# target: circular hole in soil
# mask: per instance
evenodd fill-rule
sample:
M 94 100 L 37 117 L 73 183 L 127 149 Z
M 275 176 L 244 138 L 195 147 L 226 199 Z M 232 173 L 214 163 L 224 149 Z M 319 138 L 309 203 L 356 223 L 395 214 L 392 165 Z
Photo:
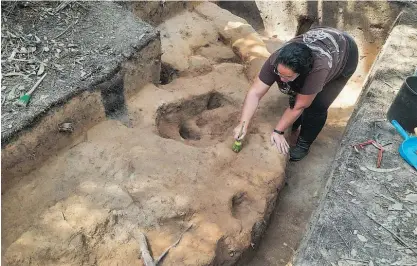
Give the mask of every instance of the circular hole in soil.
M 180 72 L 171 66 L 171 65 L 164 63 L 161 64 L 160 80 L 160 84 L 163 85 L 169 84 L 171 82 L 176 78 L 178 77 L 178 72 Z
M 235 106 L 221 94 L 216 92 L 213 92 L 208 94 L 202 95 L 163 107 L 158 110 L 157 119 L 157 126 L 160 137 L 177 140 L 192 146 L 207 146 L 214 145 L 225 140 L 232 135 L 232 131 L 239 114 L 239 109 Z

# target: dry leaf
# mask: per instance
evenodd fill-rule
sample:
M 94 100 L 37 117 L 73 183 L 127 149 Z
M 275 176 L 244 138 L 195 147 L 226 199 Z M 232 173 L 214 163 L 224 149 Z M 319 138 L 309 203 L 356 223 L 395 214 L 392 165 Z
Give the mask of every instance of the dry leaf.
M 14 86 L 9 92 L 7 96 L 7 100 L 12 100 L 16 98 L 15 92 L 16 90 L 16 86 Z
M 17 72 L 9 72 L 11 73 L 7 73 L 3 75 L 3 77 L 16 76 L 26 76 L 24 74 Z
M 398 183 L 391 183 L 392 188 L 393 187 L 397 187 L 398 188 L 399 187 Z
M 388 210 L 397 210 L 395 211 L 403 210 L 403 204 L 396 202 L 398 203 L 393 204 L 388 207 Z
M 417 202 L 417 194 L 408 194 L 405 198 L 406 201 L 409 201 L 415 203 Z
M 40 38 L 38 38 L 35 34 L 36 43 L 40 43 L 41 42 Z
M 363 242 L 367 242 L 367 241 L 366 237 L 363 236 L 359 234 L 357 234 L 358 239 Z
M 8 31 L 7 32 L 12 38 L 16 38 L 17 36 Z
M 13 59 L 14 59 L 15 56 L 17 52 L 17 48 L 14 48 L 9 58 L 7 59 L 11 61 Z
M 417 227 L 416 227 L 413 232 L 414 235 L 417 235 Z
M 41 63 L 38 70 L 37 75 L 39 76 L 43 74 L 45 69 L 45 67 L 43 63 Z
M 356 204 L 360 204 L 360 201 L 359 201 L 354 198 L 354 199 L 351 200 L 352 203 Z
M 50 50 L 49 47 L 44 47 L 43 50 L 44 52 L 48 52 Z

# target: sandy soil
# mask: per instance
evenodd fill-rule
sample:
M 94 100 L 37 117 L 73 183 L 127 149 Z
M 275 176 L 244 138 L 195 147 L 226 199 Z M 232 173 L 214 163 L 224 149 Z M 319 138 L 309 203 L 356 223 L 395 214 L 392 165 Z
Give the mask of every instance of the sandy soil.
M 276 90 L 272 90 L 268 99 L 262 105 L 244 144 L 244 148 L 238 155 L 231 150 L 232 141 L 231 130 L 235 125 L 239 111 L 249 85 L 243 65 L 228 62 L 236 60 L 231 50 L 218 39 L 217 29 L 211 28 L 206 18 L 187 12 L 162 25 L 163 62 L 179 68 L 180 78 L 159 87 L 150 84 L 128 100 L 126 116 L 121 120 L 108 120 L 96 125 L 71 145 L 27 175 L 22 177 L 2 195 L 2 239 L 3 261 L 10 265 L 79 265 L 88 264 L 111 265 L 140 265 L 138 241 L 134 236 L 138 229 L 146 233 L 154 257 L 160 255 L 189 225 L 193 225 L 176 248 L 170 251 L 163 265 L 202 265 L 235 263 L 246 249 L 257 246 L 284 180 L 285 158 L 269 145 L 269 134 L 278 115 L 284 109 L 286 100 Z
M 218 31 L 210 19 L 193 12 L 187 11 L 160 24 L 163 54 L 162 61 L 170 72 L 164 86 L 148 85 L 129 100 L 127 117 L 122 121 L 109 120 L 95 126 L 69 147 L 50 159 L 36 170 L 25 176 L 3 195 L 2 218 L 2 242 L 3 258 L 10 265 L 23 265 L 33 263 L 45 265 L 117 264 L 128 265 L 138 264 L 138 241 L 133 237 L 135 230 L 143 230 L 147 235 L 155 258 L 174 242 L 184 229 L 193 224 L 192 229 L 185 234 L 179 246 L 171 251 L 163 265 L 201 265 L 236 262 L 244 250 L 258 244 L 259 234 L 275 203 L 275 198 L 283 183 L 286 160 L 268 145 L 269 133 L 287 104 L 287 100 L 273 87 L 261 105 L 242 152 L 237 155 L 231 151 L 231 132 L 237 120 L 243 98 L 250 85 L 243 66 L 231 48 L 223 43 Z M 289 164 L 286 174 L 289 184 L 280 196 L 271 224 L 256 257 L 249 265 L 285 265 L 296 249 L 325 182 L 325 174 L 360 90 L 365 73 L 359 73 L 348 86 L 331 109 L 327 125 L 313 147 L 311 154 L 303 162 Z M 263 39 L 269 50 L 274 50 L 282 44 L 278 39 Z

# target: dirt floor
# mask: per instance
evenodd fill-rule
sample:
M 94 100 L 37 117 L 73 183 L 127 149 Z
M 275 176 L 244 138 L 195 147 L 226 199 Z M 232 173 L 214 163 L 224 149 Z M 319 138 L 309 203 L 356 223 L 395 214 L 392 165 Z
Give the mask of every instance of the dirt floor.
M 275 196 L 283 184 L 286 159 L 268 146 L 268 134 L 287 104 L 287 100 L 273 87 L 261 105 L 243 150 L 238 156 L 231 151 L 231 132 L 237 121 L 242 101 L 250 84 L 240 59 L 224 41 L 210 19 L 196 12 L 186 11 L 159 24 L 162 44 L 162 82 L 159 86 L 149 85 L 128 100 L 128 112 L 123 121 L 108 120 L 95 126 L 69 147 L 50 159 L 43 165 L 20 180 L 3 195 L 2 218 L 2 244 L 3 258 L 11 265 L 38 263 L 45 265 L 98 263 L 103 264 L 120 263 L 126 265 L 138 264 L 138 244 L 131 232 L 139 228 L 147 233 L 153 254 L 159 255 L 168 246 L 189 226 L 193 226 L 184 236 L 179 246 L 171 251 L 165 262 L 166 265 L 199 265 L 236 262 L 245 250 L 258 246 L 259 234 L 266 228 L 263 219 L 267 219 L 275 204 Z M 268 229 L 253 260 L 246 265 L 286 265 L 291 259 L 301 240 L 312 212 L 316 209 L 326 181 L 326 173 L 339 145 L 344 129 L 353 109 L 369 67 L 365 66 L 354 76 L 330 110 L 328 121 L 305 161 L 287 164 L 286 174 L 288 184 L 281 192 Z M 263 38 L 270 52 L 283 44 L 277 38 Z M 362 51 L 368 64 L 375 58 L 378 48 L 369 44 L 369 51 Z
M 177 239 L 186 228 L 192 227 L 183 237 L 180 244 L 164 259 L 164 265 L 188 265 L 231 264 L 240 259 L 245 251 L 257 246 L 276 201 L 276 195 L 283 185 L 286 159 L 270 146 L 268 140 L 272 125 L 286 106 L 286 99 L 275 88 L 259 110 L 261 114 L 254 120 L 241 152 L 237 154 L 231 150 L 232 130 L 236 124 L 239 111 L 249 85 L 243 65 L 236 63 L 237 59 L 231 48 L 223 43 L 209 19 L 192 12 L 185 12 L 161 24 L 162 60 L 169 75 L 159 87 L 149 84 L 127 100 L 127 112 L 122 120 L 112 119 L 99 123 L 66 148 L 26 175 L 16 177 L 15 182 L 2 194 L 2 260 L 9 265 L 76 265 L 89 264 L 112 265 L 140 265 L 138 240 L 135 236 L 139 229 L 146 233 L 153 255 L 157 256 Z M 252 158 L 260 158 L 255 163 Z

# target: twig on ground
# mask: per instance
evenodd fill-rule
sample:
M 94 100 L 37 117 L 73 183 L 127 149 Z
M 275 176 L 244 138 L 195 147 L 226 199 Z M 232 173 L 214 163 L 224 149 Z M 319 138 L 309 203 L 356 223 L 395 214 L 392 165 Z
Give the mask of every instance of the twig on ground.
M 394 87 L 385 81 L 383 79 L 383 83 L 390 87 L 390 88 L 394 89 Z
M 87 11 L 88 11 L 88 8 L 83 4 L 78 1 L 77 1 L 74 3 L 81 7 Z
M 341 233 L 339 231 L 334 223 L 333 224 L 333 225 L 336 231 L 340 237 L 343 241 L 346 247 L 349 249 L 349 246 L 346 241 L 343 237 Z
M 155 266 L 155 264 L 149 250 L 147 242 L 146 237 L 142 232 L 138 232 L 136 237 L 135 237 L 139 242 L 140 249 L 141 251 L 141 255 L 145 266 Z
M 76 24 L 78 23 L 78 18 L 75 22 L 70 25 L 62 32 L 52 39 L 58 39 L 60 37 L 72 27 Z
M 346 209 L 352 214 L 352 215 L 355 219 L 365 232 L 367 232 L 367 235 L 372 237 L 374 239 L 378 241 L 381 241 L 370 232 L 369 231 L 360 221 L 360 220 L 350 208 L 348 205 Z M 345 200 L 347 199 L 342 198 L 345 202 L 349 202 Z
M 155 260 L 155 264 L 158 265 L 168 253 L 171 248 L 176 247 L 181 240 L 183 236 L 188 230 L 192 228 L 193 225 L 191 224 L 189 227 L 184 230 L 176 242 L 170 246 L 161 254 L 157 260 Z
M 410 250 L 417 255 L 417 252 L 411 247 L 400 237 L 389 229 L 377 221 L 367 213 L 364 214 L 374 222 L 383 228 L 392 235 L 393 238 L 402 245 Z
M 349 261 L 361 262 L 367 264 L 369 263 L 369 261 L 359 260 L 358 259 L 344 258 L 342 257 L 341 259 Z
M 397 171 L 401 169 L 401 167 L 392 168 L 384 169 L 380 169 L 365 165 L 366 168 L 371 171 L 381 173 L 385 173 Z
M 140 248 L 143 261 L 145 266 L 156 266 L 159 264 L 172 248 L 177 246 L 181 240 L 183 236 L 188 230 L 192 228 L 192 224 L 186 228 L 182 233 L 176 242 L 174 243 L 170 246 L 154 261 L 150 253 L 146 238 L 146 237 L 142 232 L 138 231 L 135 230 L 133 233 L 135 238 L 139 243 Z
M 394 203 L 398 203 L 402 204 L 402 200 L 393 192 L 384 184 L 383 185 L 388 192 L 391 196 L 395 197 L 394 202 Z M 403 208 L 410 213 L 413 213 L 408 207 L 403 204 Z
M 69 4 L 74 1 L 72 0 L 68 0 L 64 1 L 60 4 L 58 6 L 55 10 L 55 13 L 57 13 L 62 10 Z

